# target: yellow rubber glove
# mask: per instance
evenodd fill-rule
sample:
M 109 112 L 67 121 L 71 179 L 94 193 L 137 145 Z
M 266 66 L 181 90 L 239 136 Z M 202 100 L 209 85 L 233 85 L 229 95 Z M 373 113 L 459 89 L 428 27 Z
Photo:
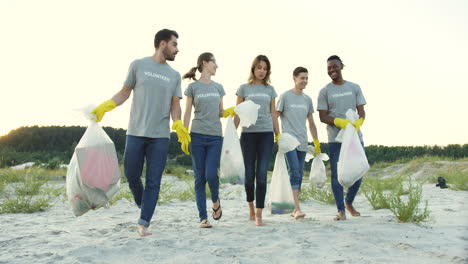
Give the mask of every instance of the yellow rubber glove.
M 191 141 L 190 135 L 189 135 L 187 127 L 184 126 L 181 120 L 177 120 L 173 123 L 172 130 L 176 131 L 178 138 L 178 142 L 180 142 L 182 151 L 187 155 L 189 155 L 190 154 L 188 150 L 188 145 Z
M 318 139 L 314 139 L 313 141 L 314 145 L 314 157 L 315 157 L 319 154 L 321 153 L 321 148 L 320 143 Z
M 282 133 L 278 133 L 278 135 L 277 133 L 274 139 L 276 143 L 277 141 L 278 143 L 279 138 L 281 134 Z
M 340 127 L 343 129 L 346 129 L 347 124 L 352 122 L 349 122 L 351 121 L 345 119 L 339 118 L 335 118 L 334 121 L 335 126 Z
M 116 103 L 111 99 L 109 99 L 101 104 L 92 111 L 92 115 L 93 114 L 96 116 L 92 120 L 99 122 L 101 121 L 106 111 L 107 112 L 108 112 L 112 110 L 116 107 Z
M 223 114 L 223 118 L 226 118 L 230 116 L 233 117 L 236 115 L 235 110 L 234 112 L 235 107 L 231 107 L 229 108 L 224 110 L 222 116 Z
M 186 155 L 190 155 L 189 148 L 189 144 L 187 143 L 181 143 L 181 149 Z
M 352 123 L 353 125 L 356 129 L 356 131 L 359 131 L 361 126 L 363 125 L 364 119 L 362 118 L 360 118 L 357 120 L 353 123 Z

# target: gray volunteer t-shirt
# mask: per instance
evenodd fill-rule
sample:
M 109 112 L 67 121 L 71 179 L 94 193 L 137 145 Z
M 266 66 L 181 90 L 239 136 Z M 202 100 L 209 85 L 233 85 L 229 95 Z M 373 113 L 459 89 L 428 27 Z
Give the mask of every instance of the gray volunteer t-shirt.
M 345 81 L 344 85 L 337 85 L 330 83 L 320 90 L 318 101 L 318 105 L 317 110 L 329 110 L 329 116 L 333 118 L 341 118 L 346 119 L 346 111 L 349 109 L 356 111 L 356 107 L 359 105 L 365 105 L 366 101 L 362 93 L 360 86 L 356 84 L 349 81 Z M 341 128 L 337 127 L 333 125 L 327 125 L 328 139 L 329 142 L 336 142 L 336 137 L 339 132 Z M 361 130 L 358 133 L 361 141 L 363 142 Z
M 307 138 L 307 130 L 306 123 L 307 117 L 314 112 L 311 98 L 307 95 L 305 93 L 297 94 L 290 90 L 288 90 L 281 95 L 276 107 L 276 110 L 281 113 L 280 117 L 282 126 L 282 133 L 288 133 L 292 135 L 297 138 L 300 143 L 300 145 L 296 148 L 300 151 L 306 152 L 308 143 Z
M 239 88 L 235 94 L 245 99 L 245 101 L 250 100 L 256 104 L 260 105 L 258 112 L 258 117 L 256 123 L 246 129 L 244 126 L 242 132 L 273 132 L 273 127 L 271 113 L 270 105 L 272 100 L 277 97 L 277 95 L 274 89 L 271 85 L 266 86 L 261 84 L 242 84 Z
M 196 81 L 190 84 L 184 92 L 185 95 L 193 98 L 194 112 L 194 117 L 192 121 L 191 132 L 207 135 L 218 136 L 222 136 L 222 128 L 220 120 L 220 113 L 219 108 L 222 98 L 226 94 L 221 84 L 212 81 L 208 84 Z
M 155 138 L 170 138 L 170 131 L 169 126 L 172 97 L 175 96 L 182 98 L 181 87 L 181 78 L 179 73 L 166 64 L 161 64 L 149 57 L 144 58 L 133 61 L 129 68 L 127 79 L 125 80 L 124 85 L 133 89 L 133 98 L 127 135 Z

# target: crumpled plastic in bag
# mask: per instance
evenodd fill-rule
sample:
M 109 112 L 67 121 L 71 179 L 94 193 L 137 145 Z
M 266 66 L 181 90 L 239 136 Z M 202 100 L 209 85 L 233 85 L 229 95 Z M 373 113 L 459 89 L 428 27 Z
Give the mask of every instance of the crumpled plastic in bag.
M 251 100 L 247 100 L 237 105 L 234 110 L 239 117 L 240 121 L 239 125 L 242 127 L 249 127 L 254 124 L 256 123 L 258 116 L 258 110 L 260 107 L 260 105 L 256 104 L 252 101 Z
M 328 155 L 324 153 L 320 153 L 315 157 L 314 158 L 312 162 L 311 167 L 309 178 L 310 182 L 316 185 L 316 187 L 321 188 L 325 185 L 327 179 L 326 176 L 326 168 L 323 162 L 323 161 L 327 161 L 329 160 L 329 156 Z
M 299 146 L 300 142 L 297 139 L 297 138 L 292 135 L 288 133 L 284 133 L 280 135 L 278 141 L 278 151 L 280 151 L 284 153 L 286 153 L 295 149 Z
M 357 112 L 351 109 L 348 109 L 346 113 L 346 120 L 351 121 L 349 122 L 353 123 L 359 119 L 359 116 Z M 342 142 L 343 141 L 343 137 L 346 129 L 341 129 L 336 138 L 334 139 L 338 142 Z M 347 127 L 352 126 L 353 128 L 355 127 L 351 124 L 348 124 Z

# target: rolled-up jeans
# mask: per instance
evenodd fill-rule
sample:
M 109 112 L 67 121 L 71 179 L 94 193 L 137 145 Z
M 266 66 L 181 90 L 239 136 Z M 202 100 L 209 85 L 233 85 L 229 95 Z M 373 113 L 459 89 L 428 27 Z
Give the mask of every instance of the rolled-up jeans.
M 292 190 L 301 190 L 301 186 L 302 182 L 304 165 L 305 161 L 306 152 L 297 150 L 298 149 L 293 149 L 295 150 L 290 151 L 285 154 L 287 162 L 290 179 Z
M 191 152 L 193 171 L 194 169 L 195 184 L 196 202 L 199 213 L 200 221 L 207 219 L 206 200 L 206 183 L 208 182 L 211 194 L 211 199 L 213 203 L 217 202 L 219 199 L 219 181 L 218 170 L 220 166 L 220 160 L 223 138 L 220 136 L 214 136 L 195 133 L 191 132 Z
M 169 145 L 169 138 L 152 138 L 127 135 L 124 156 L 124 172 L 129 184 L 129 187 L 134 197 L 135 202 L 141 209 L 140 218 L 137 223 L 147 227 L 149 226 L 157 204 L 160 188 L 161 179 L 165 168 Z M 143 187 L 141 176 L 143 169 L 145 159 L 146 157 L 146 172 L 145 187 Z
M 246 198 L 247 202 L 251 202 L 256 201 L 256 208 L 264 208 L 267 185 L 267 174 L 268 166 L 272 153 L 274 142 L 274 137 L 273 132 L 250 132 L 248 133 L 242 133 L 240 140 L 244 160 L 245 170 L 245 182 Z
M 343 199 L 344 193 L 342 185 L 339 183 L 337 175 L 337 165 L 339 158 L 341 146 L 341 143 L 331 142 L 329 144 L 328 142 L 331 171 L 331 179 L 332 189 L 338 211 L 344 211 L 345 209 L 344 202 L 351 205 L 353 202 L 362 182 L 362 178 L 355 182 L 352 186 L 348 188 L 345 200 Z M 361 141 L 361 144 L 364 149 L 364 145 Z

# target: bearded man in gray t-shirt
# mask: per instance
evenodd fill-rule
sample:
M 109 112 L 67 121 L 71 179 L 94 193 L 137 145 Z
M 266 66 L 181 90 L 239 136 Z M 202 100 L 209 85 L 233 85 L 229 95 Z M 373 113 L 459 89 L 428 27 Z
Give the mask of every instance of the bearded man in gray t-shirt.
M 362 178 L 352 185 L 347 192 L 345 202 L 343 198 L 343 188 L 338 181 L 337 176 L 337 165 L 340 153 L 341 143 L 336 142 L 336 137 L 339 131 L 346 128 L 347 124 L 352 122 L 345 119 L 347 109 L 357 110 L 359 117 L 357 121 L 352 124 L 358 132 L 362 146 L 363 144 L 362 135 L 360 128 L 363 124 L 365 117 L 364 106 L 366 102 L 359 85 L 344 80 L 341 72 L 344 66 L 341 60 L 338 56 L 334 55 L 327 59 L 328 74 L 333 81 L 326 86 L 319 92 L 317 111 L 318 109 L 321 122 L 327 124 L 327 128 L 329 143 L 329 150 L 332 188 L 338 211 L 338 213 L 334 220 L 346 220 L 345 207 L 352 216 L 360 216 L 360 212 L 356 211 L 352 204 L 361 184 Z
M 190 139 L 187 128 L 182 124 L 181 115 L 180 99 L 182 98 L 180 74 L 168 65 L 166 61 L 173 61 L 178 52 L 177 43 L 178 35 L 175 31 L 164 29 L 156 33 L 154 42 L 155 52 L 152 56 L 136 60 L 132 62 L 122 89 L 109 100 L 105 101 L 92 112 L 96 117 L 97 122 L 101 121 L 105 113 L 124 103 L 133 91 L 133 95 L 124 156 L 124 166 L 125 174 L 136 203 L 141 210 L 140 217 L 138 221 L 138 232 L 140 236 L 152 235 L 148 230 L 158 199 L 162 174 L 164 170 L 168 153 L 170 134 L 169 124 L 171 115 L 174 123 L 172 127 L 176 131 L 183 150 L 188 153 L 188 146 Z M 141 175 L 146 157 L 146 180 L 144 188 L 141 179 Z

